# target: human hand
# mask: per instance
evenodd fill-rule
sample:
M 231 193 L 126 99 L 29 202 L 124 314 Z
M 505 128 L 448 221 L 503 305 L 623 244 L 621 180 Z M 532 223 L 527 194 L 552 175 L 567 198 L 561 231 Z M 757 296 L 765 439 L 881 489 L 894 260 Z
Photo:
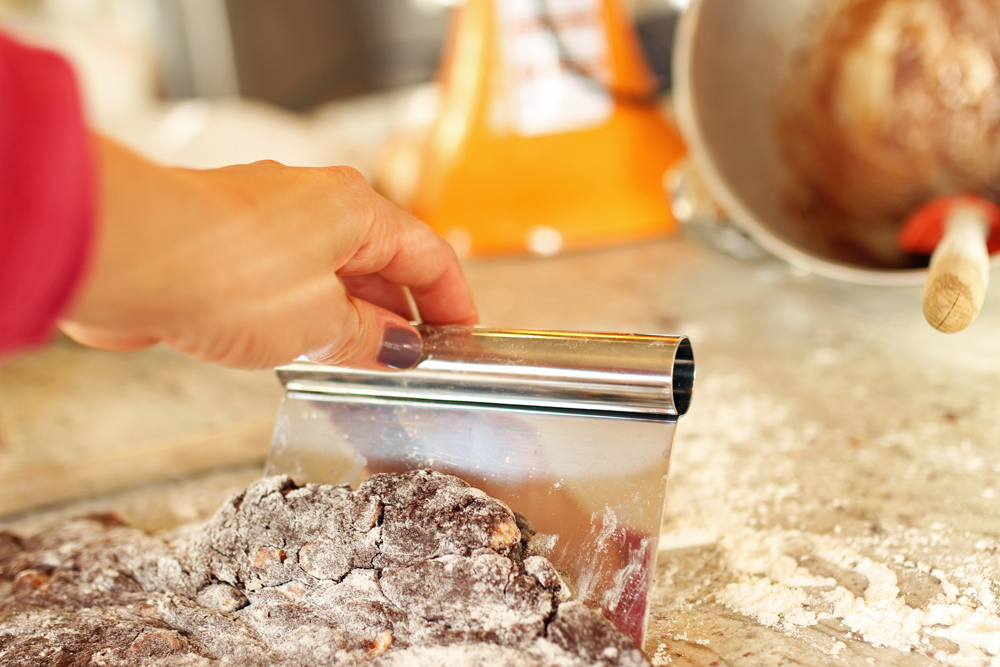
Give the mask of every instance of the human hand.
M 200 359 L 246 369 L 275 367 L 303 355 L 317 362 L 365 368 L 405 368 L 417 364 L 421 350 L 419 336 L 408 320 L 413 318 L 404 287 L 408 288 L 424 322 L 431 324 L 474 324 L 478 314 L 456 257 L 450 246 L 421 222 L 375 193 L 355 170 L 348 168 L 291 168 L 269 161 L 205 171 L 154 166 L 110 141 L 98 140 L 102 200 L 101 223 L 90 271 L 61 329 L 84 345 L 111 350 L 134 350 L 161 342 Z

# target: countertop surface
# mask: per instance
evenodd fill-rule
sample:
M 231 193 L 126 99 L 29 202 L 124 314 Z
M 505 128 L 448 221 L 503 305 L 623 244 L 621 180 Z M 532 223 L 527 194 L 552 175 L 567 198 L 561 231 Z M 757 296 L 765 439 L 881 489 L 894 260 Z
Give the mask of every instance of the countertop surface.
M 689 335 L 698 365 L 692 408 L 677 427 L 646 649 L 655 665 L 947 665 L 958 667 L 1000 665 L 1000 483 L 1000 288 L 990 292 L 980 318 L 965 332 L 948 336 L 931 330 L 921 315 L 920 288 L 864 287 L 797 273 L 778 260 L 739 261 L 684 235 L 643 244 L 547 258 L 476 259 L 465 264 L 486 325 L 508 327 Z M 29 532 L 82 512 L 112 509 L 143 528 L 159 529 L 205 519 L 235 490 L 261 475 L 282 390 L 273 373 L 238 372 L 200 364 L 161 348 L 125 355 L 105 354 L 60 342 L 0 368 L 0 528 Z M 334 138 L 341 155 L 372 155 L 390 122 L 370 110 L 387 106 L 378 100 L 325 116 L 344 128 Z
M 797 273 L 779 261 L 741 262 L 683 236 L 640 245 L 548 258 L 515 258 L 469 261 L 466 268 L 487 325 L 533 328 L 683 334 L 691 336 L 698 364 L 693 407 L 680 421 L 675 442 L 646 650 L 656 665 L 1000 665 L 1000 559 L 1000 518 L 997 477 L 1000 465 L 1000 290 L 993 290 L 979 319 L 963 334 L 935 333 L 921 318 L 919 288 L 878 288 L 845 284 Z M 49 464 L 69 479 L 81 468 L 93 479 L 87 498 L 5 516 L 0 527 L 28 532 L 71 514 L 110 508 L 151 529 L 205 518 L 232 491 L 259 475 L 280 391 L 272 373 L 240 373 L 198 365 L 161 348 L 119 357 L 62 344 L 10 364 L 0 373 L 0 474 L 21 479 L 21 505 L 37 489 L 46 494 Z M 204 468 L 170 467 L 170 453 L 187 447 L 219 451 L 218 460 Z M 101 479 L 101 461 L 126 466 L 153 460 L 138 478 Z
M 798 274 L 776 260 L 742 263 L 687 239 L 547 260 L 482 262 L 469 268 L 488 322 L 536 327 L 688 334 L 693 341 L 698 373 L 691 412 L 680 420 L 675 442 L 652 613 L 646 647 L 656 665 L 839 665 L 1000 664 L 1000 617 L 997 606 L 1000 535 L 996 477 L 1000 467 L 1000 357 L 995 346 L 1000 325 L 1000 294 L 994 291 L 973 327 L 955 336 L 935 332 L 922 319 L 919 288 L 878 288 L 845 284 Z

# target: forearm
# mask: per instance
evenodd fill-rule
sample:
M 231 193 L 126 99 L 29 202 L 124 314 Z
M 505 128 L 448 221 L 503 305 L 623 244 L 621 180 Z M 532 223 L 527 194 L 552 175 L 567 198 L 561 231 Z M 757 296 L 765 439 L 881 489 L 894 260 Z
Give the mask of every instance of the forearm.
M 162 335 L 164 313 L 179 309 L 184 298 L 173 287 L 190 268 L 184 257 L 185 244 L 177 241 L 189 232 L 183 227 L 202 215 L 190 184 L 185 182 L 180 173 L 151 163 L 121 146 L 99 135 L 92 135 L 97 168 L 98 215 L 88 273 L 63 327 L 80 335 L 106 339 L 103 345 L 120 349 L 152 344 Z
M 76 311 L 86 314 L 98 324 L 113 321 L 122 310 L 139 316 L 148 295 L 157 295 L 158 302 L 170 298 L 169 284 L 182 266 L 176 239 L 185 232 L 180 226 L 196 216 L 188 186 L 176 177 L 173 171 L 151 163 L 106 138 L 94 136 L 99 158 L 99 220 L 93 272 Z

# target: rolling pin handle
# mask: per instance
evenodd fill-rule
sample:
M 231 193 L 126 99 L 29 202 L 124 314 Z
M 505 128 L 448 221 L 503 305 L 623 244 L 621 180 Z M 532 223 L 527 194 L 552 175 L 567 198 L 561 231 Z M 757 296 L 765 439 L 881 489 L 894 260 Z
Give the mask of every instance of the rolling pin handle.
M 935 329 L 947 333 L 954 333 L 965 329 L 977 316 L 983 304 L 988 283 L 989 257 L 986 242 L 991 227 L 987 212 L 979 206 L 959 202 L 949 209 L 944 228 L 944 235 L 931 256 L 928 275 L 923 295 L 923 310 L 925 318 Z

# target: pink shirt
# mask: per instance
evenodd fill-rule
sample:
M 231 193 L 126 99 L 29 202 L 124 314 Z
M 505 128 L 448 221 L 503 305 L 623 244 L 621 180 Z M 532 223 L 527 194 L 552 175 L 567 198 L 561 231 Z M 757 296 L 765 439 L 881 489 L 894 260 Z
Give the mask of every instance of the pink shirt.
M 91 240 L 95 216 L 94 170 L 91 141 L 85 126 L 74 77 L 69 65 L 56 54 L 21 44 L 0 33 L 0 358 L 19 349 L 44 343 L 51 336 L 57 318 L 65 310 L 82 275 Z

